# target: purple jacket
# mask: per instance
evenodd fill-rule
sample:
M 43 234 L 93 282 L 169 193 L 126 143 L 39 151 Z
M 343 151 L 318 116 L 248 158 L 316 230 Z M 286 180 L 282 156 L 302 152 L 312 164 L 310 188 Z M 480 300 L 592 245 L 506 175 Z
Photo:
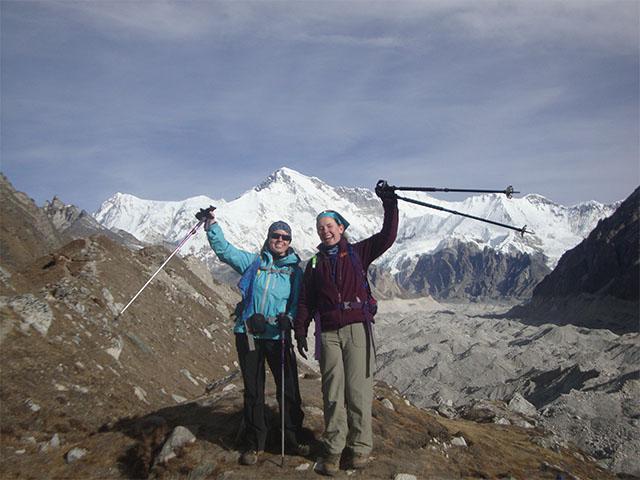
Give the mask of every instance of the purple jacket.
M 316 262 L 309 261 L 305 269 L 294 326 L 295 336 L 306 337 L 309 324 L 314 315 L 319 311 L 322 331 L 335 330 L 349 324 L 366 321 L 362 308 L 344 309 L 335 308 L 341 302 L 365 302 L 368 296 L 360 273 L 355 270 L 349 257 L 346 239 L 342 238 L 339 244 L 335 281 L 332 273 L 331 262 L 327 254 L 320 250 L 316 256 Z M 398 208 L 396 199 L 383 200 L 384 218 L 382 230 L 373 236 L 352 245 L 354 253 L 359 256 L 365 273 L 372 262 L 390 248 L 397 236 L 398 222 Z

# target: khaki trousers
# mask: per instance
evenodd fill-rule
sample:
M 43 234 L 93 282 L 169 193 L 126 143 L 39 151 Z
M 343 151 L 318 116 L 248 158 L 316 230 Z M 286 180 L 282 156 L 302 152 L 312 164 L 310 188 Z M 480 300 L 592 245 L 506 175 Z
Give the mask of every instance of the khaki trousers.
M 373 370 L 374 359 L 373 349 L 364 323 L 355 323 L 336 330 L 321 333 L 321 344 L 322 348 L 320 362 L 324 408 L 325 429 L 322 440 L 327 454 L 340 454 L 346 445 L 353 453 L 368 455 L 371 451 L 373 446 L 372 424 Z

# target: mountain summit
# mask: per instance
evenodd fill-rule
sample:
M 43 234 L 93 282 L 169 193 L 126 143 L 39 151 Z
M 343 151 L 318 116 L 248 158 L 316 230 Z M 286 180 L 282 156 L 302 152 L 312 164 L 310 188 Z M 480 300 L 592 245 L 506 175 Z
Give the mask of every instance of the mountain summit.
M 389 294 L 394 284 L 407 295 L 430 294 L 438 297 L 511 296 L 528 296 L 535 284 L 552 268 L 563 253 L 577 244 L 587 235 L 599 220 L 611 214 L 616 206 L 590 202 L 567 208 L 535 194 L 511 199 L 495 194 L 472 196 L 461 202 L 446 202 L 422 193 L 407 195 L 449 209 L 519 226 L 528 225 L 536 234 L 524 237 L 502 228 L 400 201 L 401 216 L 398 239 L 392 248 L 376 262 L 378 284 L 391 286 L 378 293 Z M 256 252 L 262 245 L 269 225 L 276 220 L 284 220 L 291 225 L 293 232 L 293 246 L 303 259 L 312 256 L 318 243 L 315 227 L 315 218 L 318 212 L 327 209 L 337 210 L 351 222 L 349 233 L 352 240 L 357 241 L 373 234 L 382 227 L 382 205 L 372 190 L 364 188 L 334 187 L 315 177 L 310 177 L 282 166 L 258 185 L 231 201 L 215 200 L 205 196 L 192 197 L 179 202 L 143 200 L 129 195 L 118 194 L 104 202 L 94 217 L 106 227 L 125 230 L 146 243 L 178 242 L 193 225 L 193 213 L 209 205 L 217 206 L 216 215 L 229 241 L 240 248 Z M 454 244 L 469 260 L 469 265 L 454 264 L 452 272 L 438 274 L 438 279 L 423 275 L 422 266 L 436 262 L 444 266 L 451 261 L 442 257 Z M 203 235 L 199 235 L 185 247 L 185 253 L 190 253 L 216 267 L 217 262 Z M 491 287 L 480 287 L 481 275 L 492 275 Z M 511 279 L 504 283 L 507 271 Z

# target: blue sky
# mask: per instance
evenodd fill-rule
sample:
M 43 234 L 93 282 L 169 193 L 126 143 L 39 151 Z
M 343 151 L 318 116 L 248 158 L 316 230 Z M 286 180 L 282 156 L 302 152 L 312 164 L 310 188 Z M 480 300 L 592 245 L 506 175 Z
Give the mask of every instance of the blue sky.
M 41 204 L 56 195 L 91 212 L 118 190 L 149 199 L 176 200 L 200 194 L 231 200 L 283 165 L 336 185 L 372 187 L 382 177 L 397 185 L 496 188 L 512 184 L 524 193 L 535 192 L 567 205 L 592 199 L 607 202 L 623 199 L 639 184 L 639 1 L 626 1 L 346 1 L 191 1 L 1 1 L 2 118 L 1 169 L 16 186 Z

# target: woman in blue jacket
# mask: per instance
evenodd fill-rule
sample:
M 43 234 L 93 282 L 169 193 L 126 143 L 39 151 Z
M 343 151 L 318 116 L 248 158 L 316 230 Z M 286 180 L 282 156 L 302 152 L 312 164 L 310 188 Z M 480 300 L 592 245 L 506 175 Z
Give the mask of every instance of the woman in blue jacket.
M 291 230 L 288 224 L 282 221 L 275 222 L 268 228 L 268 235 L 260 252 L 256 254 L 237 249 L 226 240 L 213 212 L 210 211 L 205 227 L 209 243 L 220 260 L 242 275 L 239 285 L 243 297 L 236 311 L 236 322 L 234 328 L 236 348 L 244 383 L 244 412 L 246 449 L 240 459 L 241 464 L 250 465 L 257 463 L 260 452 L 264 451 L 268 429 L 265 419 L 265 361 L 269 366 L 277 386 L 277 394 L 282 416 L 281 335 L 285 336 L 284 374 L 285 378 L 285 402 L 284 406 L 285 442 L 290 453 L 305 455 L 309 453 L 309 447 L 299 443 L 304 415 L 301 406 L 296 362 L 290 338 L 291 319 L 295 317 L 302 275 L 299 265 L 300 259 L 291 247 Z

